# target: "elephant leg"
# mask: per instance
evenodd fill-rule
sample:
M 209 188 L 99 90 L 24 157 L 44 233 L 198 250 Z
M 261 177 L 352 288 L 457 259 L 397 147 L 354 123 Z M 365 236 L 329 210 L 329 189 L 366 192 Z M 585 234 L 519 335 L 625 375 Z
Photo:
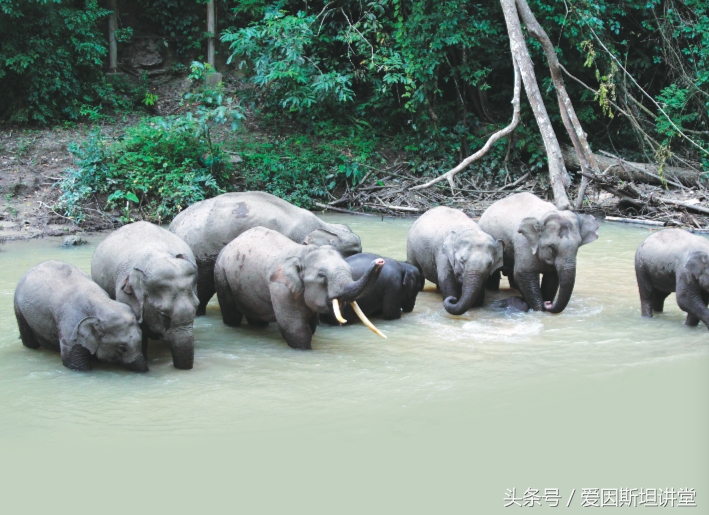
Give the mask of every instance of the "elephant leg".
M 287 318 L 283 321 L 279 320 L 278 323 L 279 330 L 282 336 L 291 348 L 302 350 L 311 350 L 311 345 L 313 333 L 310 323 L 310 318 L 304 319 L 299 319 Z
M 695 327 L 699 324 L 700 318 L 696 315 L 688 311 L 686 319 L 685 324 L 686 325 L 691 327 Z M 709 296 L 706 292 L 702 292 L 701 295 L 702 301 L 705 307 L 709 304 Z
M 148 339 L 149 339 L 146 333 L 147 332 L 143 332 L 142 337 L 142 353 L 145 360 L 147 361 L 148 357 Z
M 270 323 L 267 321 L 251 318 L 247 316 L 246 318 L 249 325 L 255 327 L 267 327 Z
M 654 298 L 655 300 L 655 290 L 652 285 L 650 278 L 642 266 L 636 265 L 636 277 L 638 285 L 641 307 L 641 316 L 646 317 L 652 317 Z
M 207 305 L 216 292 L 214 280 L 214 263 L 209 264 L 205 263 L 200 263 L 198 267 L 197 293 L 199 304 L 197 309 L 196 316 L 201 316 L 205 314 Z
M 36 349 L 40 347 L 40 345 L 35 336 L 32 330 L 26 320 L 17 307 L 15 307 L 15 313 L 20 333 L 20 337 L 23 344 L 25 346 L 32 349 Z
M 557 294 L 559 286 L 559 278 L 557 273 L 554 269 L 554 271 L 544 272 L 542 276 L 541 289 L 542 297 L 544 301 L 553 302 Z
M 501 271 L 497 270 L 490 275 L 486 282 L 486 288 L 494 292 L 499 291 L 499 286 L 501 278 Z
M 514 273 L 514 278 L 517 288 L 520 292 L 532 310 L 541 311 L 543 310 L 543 300 L 539 280 L 539 274 L 530 272 L 522 272 L 515 270 Z
M 382 299 L 382 307 L 381 311 L 382 317 L 386 320 L 391 320 L 400 319 L 402 315 L 401 302 L 401 294 L 398 290 L 394 292 L 387 292 Z
M 669 296 L 670 293 L 663 292 L 656 289 L 654 289 L 653 292 L 652 306 L 652 310 L 656 312 L 663 312 L 665 299 Z
M 478 296 L 474 302 L 471 307 L 475 308 L 476 307 L 482 307 L 484 303 L 485 295 L 485 288 L 481 288 Z
M 319 324 L 319 317 L 317 313 L 310 318 L 309 323 L 310 328 L 313 335 L 314 335 Z
M 217 293 L 219 303 L 223 321 L 225 325 L 233 327 L 239 327 L 242 321 L 243 315 L 238 309 L 228 286 L 220 289 Z

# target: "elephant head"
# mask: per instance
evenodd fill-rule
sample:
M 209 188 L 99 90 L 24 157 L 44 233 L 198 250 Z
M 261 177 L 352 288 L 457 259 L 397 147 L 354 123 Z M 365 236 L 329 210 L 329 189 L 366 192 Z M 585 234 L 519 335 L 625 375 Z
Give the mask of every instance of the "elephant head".
M 133 268 L 117 294 L 117 299 L 131 306 L 138 320 L 150 336 L 162 338 L 171 350 L 174 367 L 181 369 L 192 369 L 194 357 L 194 345 L 193 324 L 198 303 L 196 292 L 197 270 L 196 264 L 182 254 L 178 254 L 173 258 L 152 259 L 145 268 Z
M 407 263 L 400 263 L 404 270 L 404 275 L 402 281 L 402 286 L 401 307 L 404 312 L 411 312 L 414 308 L 418 293 L 423 290 L 424 286 L 425 280 L 420 270 L 416 267 Z
M 307 245 L 315 245 L 320 246 L 329 245 L 333 247 L 344 257 L 348 257 L 362 252 L 361 242 L 360 238 L 345 225 L 339 224 L 328 224 L 326 229 L 318 229 L 308 234 L 303 243 Z
M 686 268 L 703 291 L 709 292 L 709 255 L 707 252 L 699 251 L 695 251 L 690 254 L 686 263 Z
M 352 276 L 350 267 L 340 254 L 331 245 L 310 247 L 299 256 L 293 256 L 286 259 L 271 276 L 271 281 L 284 283 L 293 293 L 295 298 L 302 297 L 304 302 L 312 312 L 323 314 L 334 312 L 337 319 L 344 322 L 340 313 L 340 303 L 351 302 L 357 314 L 368 327 L 381 335 L 367 319 L 358 307 L 355 301 L 368 293 L 376 281 L 384 264 L 384 259 L 374 259 L 361 279 L 355 281 Z
M 449 296 L 444 301 L 444 306 L 447 312 L 454 315 L 460 315 L 466 312 L 473 304 L 480 294 L 488 277 L 503 265 L 504 244 L 501 240 L 497 240 L 481 231 L 471 229 L 461 232 L 451 231 L 444 240 L 441 250 L 449 262 L 457 283 L 461 285 L 462 293 L 459 300 Z
M 559 289 L 557 297 L 553 303 L 549 301 L 544 303 L 544 308 L 553 313 L 558 313 L 564 310 L 568 303 L 574 288 L 576 269 L 576 258 L 579 246 L 592 242 L 598 238 L 598 223 L 594 217 L 589 215 L 578 215 L 569 211 L 551 213 L 540 220 L 533 217 L 528 217 L 523 220 L 518 231 L 526 238 L 533 254 L 544 264 L 555 267 L 559 280 Z
M 116 302 L 111 302 L 112 310 L 104 309 L 95 316 L 85 317 L 78 322 L 69 339 L 71 345 L 83 347 L 87 351 L 79 352 L 70 351 L 67 365 L 71 368 L 82 370 L 89 369 L 88 358 L 89 354 L 94 355 L 101 361 L 122 365 L 129 370 L 139 372 L 148 372 L 148 367 L 142 352 L 142 335 L 136 319 L 131 309 L 127 305 Z M 65 342 L 60 342 L 63 347 Z

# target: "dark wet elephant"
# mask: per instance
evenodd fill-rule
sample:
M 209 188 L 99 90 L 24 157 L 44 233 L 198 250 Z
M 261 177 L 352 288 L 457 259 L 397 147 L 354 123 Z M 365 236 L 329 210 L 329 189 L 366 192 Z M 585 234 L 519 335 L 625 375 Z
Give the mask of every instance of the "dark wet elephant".
M 374 285 L 368 293 L 358 299 L 357 303 L 366 316 L 381 316 L 386 320 L 400 319 L 402 315 L 402 311 L 406 313 L 411 312 L 414 308 L 417 296 L 424 286 L 424 279 L 417 267 L 408 263 L 367 253 L 361 253 L 349 257 L 344 260 L 351 266 L 353 280 L 357 280 L 364 276 L 374 260 L 383 259 L 384 265 L 379 276 Z M 348 305 L 341 312 L 343 317 L 349 322 L 356 321 L 356 315 L 352 306 Z M 329 315 L 322 315 L 321 319 L 331 324 L 339 323 L 331 312 Z
M 571 211 L 560 211 L 554 204 L 544 201 L 530 193 L 518 193 L 493 203 L 482 216 L 479 222 L 481 229 L 505 243 L 504 262 L 501 271 L 511 279 L 511 286 L 518 289 L 531 309 L 540 311 L 546 310 L 557 314 L 565 309 L 571 297 L 575 282 L 577 253 L 580 246 L 598 239 L 598 223 L 593 216 L 577 214 Z M 499 270 L 488 280 L 488 287 L 493 290 L 499 289 L 500 274 Z M 543 278 L 540 286 L 540 273 Z
M 340 303 L 353 302 L 365 295 L 374 284 L 384 264 L 382 259 L 373 260 L 364 275 L 358 281 L 353 279 L 349 266 L 338 252 L 331 246 L 309 246 L 297 244 L 279 233 L 269 229 L 259 227 L 247 231 L 235 239 L 220 252 L 215 264 L 215 285 L 224 323 L 231 326 L 239 326 L 244 315 L 251 325 L 260 326 L 276 321 L 283 337 L 290 346 L 297 349 L 311 349 L 311 340 L 319 321 L 319 314 L 328 313 L 332 308 L 340 319 Z
M 642 316 L 652 317 L 653 311 L 663 312 L 665 298 L 672 292 L 676 292 L 676 299 L 680 308 L 687 313 L 686 326 L 697 326 L 700 320 L 709 328 L 709 310 L 706 306 L 709 302 L 709 240 L 680 229 L 666 229 L 651 235 L 640 244 L 635 257 L 635 267 L 640 296 Z
M 141 347 L 141 332 L 137 321 L 130 307 L 114 300 L 84 272 L 69 264 L 57 261 L 46 261 L 30 269 L 20 280 L 15 290 L 14 308 L 22 342 L 26 347 L 36 349 L 40 346 L 60 352 L 64 366 L 74 370 L 85 371 L 91 369 L 90 358 L 94 356 L 101 361 L 122 365 L 129 370 L 140 372 L 149 371 Z
M 214 265 L 219 252 L 236 237 L 253 227 L 264 227 L 277 231 L 296 243 L 319 245 L 331 245 L 345 257 L 362 251 L 359 237 L 344 225 L 326 223 L 309 211 L 295 206 L 271 194 L 262 192 L 242 192 L 240 193 L 229 193 L 196 203 L 179 214 L 172 222 L 169 229 L 185 241 L 193 250 L 199 270 L 198 292 L 199 304 L 197 315 L 204 315 L 207 304 L 215 292 L 214 278 Z
M 423 215 L 413 224 L 407 239 L 407 261 L 421 270 L 424 277 L 438 286 L 443 296 L 445 310 L 454 315 L 463 315 L 469 308 L 482 306 L 484 300 L 485 282 L 491 274 L 502 265 L 503 248 L 502 243 L 483 231 L 473 220 L 460 210 L 441 206 L 430 210 Z
M 198 300 L 196 294 L 197 270 L 194 256 L 188 245 L 173 233 L 147 222 L 137 222 L 125 226 L 110 234 L 95 250 L 91 265 L 92 278 L 113 298 L 131 306 L 142 327 L 145 353 L 148 338 L 163 339 L 171 351 L 175 368 L 192 369 L 194 357 L 194 343 L 193 326 Z

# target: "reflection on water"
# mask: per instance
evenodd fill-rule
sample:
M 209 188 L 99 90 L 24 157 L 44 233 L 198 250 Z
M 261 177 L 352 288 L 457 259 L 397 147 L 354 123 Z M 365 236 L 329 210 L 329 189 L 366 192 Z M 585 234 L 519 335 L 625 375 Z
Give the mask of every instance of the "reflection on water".
M 229 328 L 222 324 L 216 297 L 195 325 L 195 368 L 187 372 L 173 369 L 168 349 L 160 342 L 151 343 L 148 374 L 140 375 L 97 362 L 92 373 L 82 374 L 65 370 L 57 353 L 25 349 L 20 342 L 12 308 L 14 285 L 28 268 L 47 259 L 66 260 L 89 272 L 91 253 L 103 236 L 88 238 L 91 245 L 61 250 L 59 238 L 5 244 L 0 251 L 0 438 L 7 442 L 59 440 L 78 433 L 99 443 L 146 437 L 153 443 L 189 439 L 194 445 L 225 440 L 224 453 L 247 434 L 254 448 L 286 451 L 276 443 L 283 435 L 295 432 L 345 439 L 333 447 L 344 453 L 344 441 L 365 446 L 350 456 L 353 463 L 377 449 L 371 460 L 390 460 L 392 490 L 380 494 L 386 498 L 396 490 L 394 477 L 407 478 L 422 466 L 413 483 L 424 476 L 434 498 L 449 488 L 457 508 L 481 505 L 498 509 L 506 488 L 567 486 L 571 489 L 596 486 L 689 487 L 700 489 L 709 483 L 709 334 L 704 326 L 688 329 L 672 295 L 666 303 L 666 312 L 649 321 L 641 318 L 633 265 L 634 249 L 649 234 L 648 230 L 601 223 L 599 240 L 580 249 L 575 292 L 564 314 L 522 313 L 488 306 L 492 301 L 514 294 L 503 277 L 501 292 L 487 295 L 486 306 L 457 317 L 445 313 L 440 295 L 428 284 L 413 312 L 396 321 L 374 321 L 389 338 L 383 341 L 360 324 L 343 328 L 319 326 L 310 352 L 294 351 L 285 344 L 273 323 L 267 329 Z M 347 223 L 361 236 L 364 251 L 404 260 L 407 232 L 413 221 L 327 215 L 328 222 Z M 319 439 L 308 459 L 345 475 L 370 468 L 372 462 L 347 465 L 329 461 L 332 449 Z M 644 446 L 680 443 L 692 452 L 647 461 Z M 463 478 L 477 484 L 478 503 L 454 496 L 473 488 L 458 482 Z M 410 512 L 436 507 L 422 501 L 410 505 Z M 390 454 L 408 441 L 412 447 L 395 459 Z M 539 466 L 520 462 L 518 452 L 526 452 Z M 401 491 L 405 499 L 419 499 L 419 493 Z M 420 457 L 418 465 L 407 460 L 413 455 Z M 429 471 L 429 466 L 440 468 L 440 476 Z M 607 484 L 617 479 L 634 484 Z

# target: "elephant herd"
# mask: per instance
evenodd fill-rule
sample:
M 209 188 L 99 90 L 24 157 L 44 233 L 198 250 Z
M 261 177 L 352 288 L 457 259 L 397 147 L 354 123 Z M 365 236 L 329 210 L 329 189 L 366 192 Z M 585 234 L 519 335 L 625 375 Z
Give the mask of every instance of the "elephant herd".
M 367 318 L 376 314 L 391 321 L 412 310 L 426 278 L 439 287 L 446 312 L 457 316 L 484 303 L 486 289 L 498 290 L 502 273 L 522 296 L 506 299 L 501 305 L 523 311 L 534 310 L 559 313 L 566 308 L 574 288 L 578 248 L 598 238 L 598 224 L 594 217 L 561 210 L 529 193 L 514 194 L 489 206 L 477 224 L 460 210 L 439 206 L 422 215 L 412 226 L 407 239 L 407 263 L 362 252 L 361 241 L 347 226 L 326 223 L 315 215 L 265 192 L 227 193 L 192 205 L 174 219 L 168 230 L 147 222 L 135 222 L 116 230 L 98 245 L 91 261 L 91 277 L 71 264 L 49 260 L 30 269 L 20 280 L 15 291 L 14 308 L 23 344 L 30 348 L 43 347 L 60 352 L 63 364 L 73 370 L 90 370 L 92 357 L 137 371 L 147 371 L 148 339 L 163 339 L 171 351 L 175 368 L 192 369 L 194 358 L 193 318 L 205 313 L 207 304 L 216 292 L 224 324 L 238 327 L 243 319 L 256 328 L 275 321 L 284 340 L 295 349 L 310 349 L 312 338 L 320 321 L 335 324 L 358 318 L 374 332 L 386 338 Z M 686 325 L 709 324 L 709 240 L 671 228 L 651 235 L 639 247 L 635 262 L 643 317 L 662 310 L 665 297 L 676 290 L 679 307 L 688 313 Z

